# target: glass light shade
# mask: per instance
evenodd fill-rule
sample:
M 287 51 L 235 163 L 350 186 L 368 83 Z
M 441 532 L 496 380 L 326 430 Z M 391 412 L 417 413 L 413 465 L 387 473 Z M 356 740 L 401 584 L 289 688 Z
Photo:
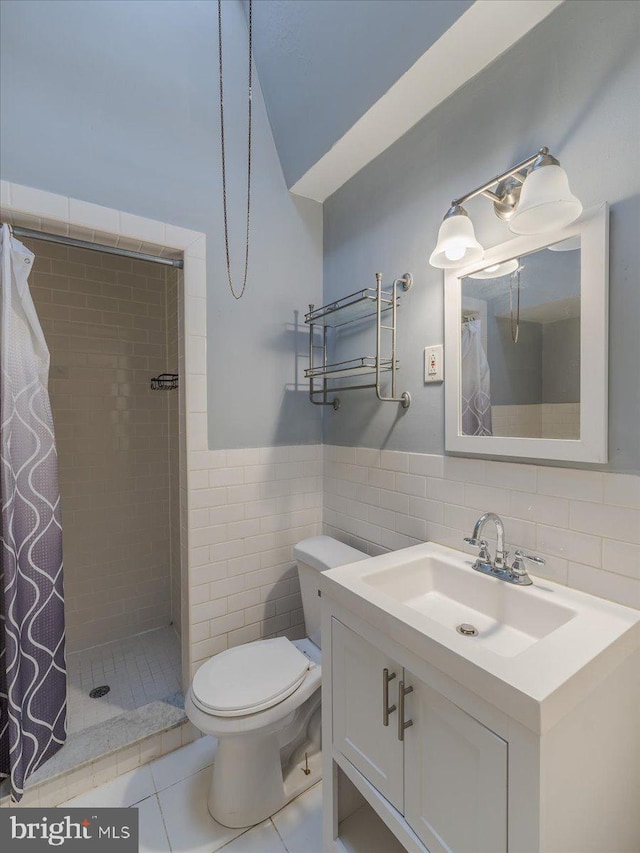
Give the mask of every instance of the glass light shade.
M 440 227 L 437 244 L 429 259 L 429 263 L 436 268 L 449 269 L 460 267 L 481 259 L 484 254 L 484 249 L 476 239 L 473 224 L 465 212 L 446 216 Z
M 516 234 L 529 235 L 559 229 L 573 222 L 582 213 L 582 203 L 571 193 L 566 173 L 561 166 L 549 164 L 534 168 L 526 178 L 522 187 L 520 198 L 517 208 L 508 225 L 509 229 Z
M 507 275 L 517 270 L 519 266 L 519 259 L 510 259 L 512 260 L 489 266 L 470 275 L 470 279 L 479 279 L 483 280 L 490 279 L 496 279 Z

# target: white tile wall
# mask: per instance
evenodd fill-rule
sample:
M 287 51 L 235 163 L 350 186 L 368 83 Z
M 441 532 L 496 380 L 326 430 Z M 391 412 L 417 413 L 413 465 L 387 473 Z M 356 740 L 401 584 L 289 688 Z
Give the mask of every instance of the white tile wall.
M 553 580 L 640 609 L 640 476 L 614 474 L 502 462 L 346 447 L 324 446 L 324 531 L 372 555 L 429 540 L 473 552 L 463 541 L 482 511 L 494 510 L 504 518 L 509 549 L 520 547 L 546 557 L 547 565 L 537 573 Z
M 492 433 L 497 436 L 542 437 L 542 406 L 537 404 L 529 405 L 491 405 L 492 425 Z
M 495 405 L 491 407 L 492 415 L 492 429 L 494 435 L 501 436 L 535 437 L 573 439 L 579 438 L 580 430 L 580 403 L 543 403 L 541 404 L 515 405 Z
M 563 403 L 549 404 L 541 404 L 541 437 L 548 438 L 579 439 L 580 434 L 580 403 Z
M 322 508 L 321 479 L 321 446 L 311 445 L 220 451 L 193 448 L 189 454 L 189 517 L 188 521 L 190 616 L 193 672 L 204 660 L 226 648 L 261 638 L 284 635 L 294 639 L 304 635 L 304 624 L 298 581 L 292 548 L 300 539 L 320 533 Z M 192 436 L 201 426 L 191 421 Z M 206 449 L 206 434 L 201 443 Z

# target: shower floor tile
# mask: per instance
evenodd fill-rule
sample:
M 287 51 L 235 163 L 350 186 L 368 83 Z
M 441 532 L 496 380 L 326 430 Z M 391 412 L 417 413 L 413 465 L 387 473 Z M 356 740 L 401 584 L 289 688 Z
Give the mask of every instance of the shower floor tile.
M 68 682 L 67 698 L 68 706 L 68 734 L 75 733 L 151 702 L 171 696 L 181 690 L 181 662 L 180 641 L 173 627 L 166 627 L 89 649 L 67 654 Z M 89 693 L 93 688 L 108 685 L 111 691 L 99 698 L 90 698 Z

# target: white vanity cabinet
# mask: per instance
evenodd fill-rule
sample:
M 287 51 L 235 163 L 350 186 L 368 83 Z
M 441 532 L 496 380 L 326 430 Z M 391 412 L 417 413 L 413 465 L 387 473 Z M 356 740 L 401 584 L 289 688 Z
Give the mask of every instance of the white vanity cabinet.
M 404 752 L 404 815 L 408 824 L 432 853 L 448 853 L 453 850 L 462 853 L 507 853 L 507 742 L 424 683 L 406 673 L 406 684 L 413 686 L 413 692 L 406 697 L 405 715 L 413 724 L 405 731 Z
M 369 642 L 334 618 L 332 622 L 331 664 L 332 684 L 333 747 L 403 816 L 408 826 L 431 853 L 507 853 L 507 746 L 506 742 Z
M 334 638 L 332 660 L 332 676 L 334 696 L 333 711 L 334 745 L 353 765 L 399 811 L 403 810 L 404 765 L 402 745 L 397 739 L 395 720 L 397 716 L 397 703 L 395 699 L 398 683 L 403 677 L 400 666 L 337 620 L 333 620 L 332 633 Z M 386 702 L 389 724 L 384 726 L 382 707 Z
M 430 542 L 326 571 L 321 576 L 322 626 L 323 853 L 619 853 L 640 853 L 640 613 L 543 580 L 523 589 L 474 572 L 468 555 Z M 455 623 L 480 621 L 492 607 L 501 616 L 494 629 L 463 636 Z M 446 592 L 449 606 L 439 606 Z

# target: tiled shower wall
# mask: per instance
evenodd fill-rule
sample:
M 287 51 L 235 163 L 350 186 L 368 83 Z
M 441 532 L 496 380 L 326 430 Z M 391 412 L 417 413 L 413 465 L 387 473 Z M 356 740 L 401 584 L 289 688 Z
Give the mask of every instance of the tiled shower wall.
M 167 392 L 168 420 L 168 442 L 170 489 L 170 574 L 171 620 L 178 634 L 181 630 L 181 581 L 180 522 L 179 491 L 180 487 L 180 454 L 179 450 L 180 406 L 179 391 Z M 184 371 L 180 371 L 179 362 L 180 342 L 178 309 L 182 285 L 181 276 L 175 268 L 168 268 L 166 272 L 166 365 L 165 372 L 184 375 Z
M 31 290 L 51 353 L 50 392 L 58 449 L 64 545 L 67 640 L 70 651 L 122 638 L 170 623 L 171 613 L 171 518 L 169 446 L 170 425 L 174 430 L 177 416 L 169 417 L 171 392 L 150 391 L 149 377 L 176 367 L 168 367 L 166 268 L 154 264 L 38 241 L 24 240 L 37 255 L 30 280 Z
M 546 566 L 531 571 L 566 585 L 640 609 L 640 476 L 513 463 L 349 447 L 324 446 L 324 528 L 327 533 L 373 555 L 430 540 L 451 547 L 477 553 L 463 542 L 463 537 L 471 535 L 475 521 L 488 509 L 497 512 L 505 522 L 506 541 L 512 552 L 518 547 L 546 558 Z M 487 528 L 487 538 L 491 538 L 492 528 Z

